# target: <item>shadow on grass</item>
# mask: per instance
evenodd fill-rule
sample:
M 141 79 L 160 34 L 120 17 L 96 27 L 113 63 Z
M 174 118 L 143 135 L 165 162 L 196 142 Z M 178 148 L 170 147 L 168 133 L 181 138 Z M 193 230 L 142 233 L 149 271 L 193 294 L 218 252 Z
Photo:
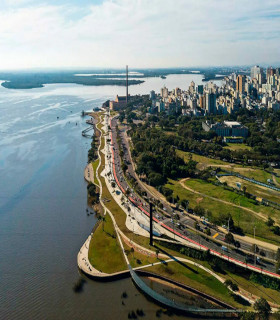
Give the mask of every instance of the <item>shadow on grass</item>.
M 153 246 L 156 248 L 162 253 L 166 255 L 170 258 L 172 259 L 179 264 L 189 270 L 196 274 L 198 274 L 198 271 L 197 271 L 189 266 L 185 263 L 181 261 L 180 261 L 173 256 L 169 253 L 156 245 Z

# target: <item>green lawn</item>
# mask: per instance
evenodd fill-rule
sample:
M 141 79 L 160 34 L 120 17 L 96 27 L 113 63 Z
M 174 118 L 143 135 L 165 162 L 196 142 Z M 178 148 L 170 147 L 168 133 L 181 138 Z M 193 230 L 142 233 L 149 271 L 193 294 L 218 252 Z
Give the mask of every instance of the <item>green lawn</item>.
M 108 213 L 105 217 L 104 228 L 103 232 L 103 222 L 98 226 L 94 233 L 89 246 L 89 252 L 88 257 L 90 262 L 94 268 L 105 273 L 113 273 L 128 269 L 124 259 L 120 245 L 118 242 L 111 218 Z
M 254 195 L 259 198 L 264 198 L 275 202 L 280 203 L 280 192 L 275 191 L 271 189 L 259 186 L 258 185 L 233 176 L 225 176 L 219 178 L 221 182 L 227 182 L 228 185 L 237 189 L 237 187 L 236 183 L 240 183 L 241 185 L 241 189 L 244 185 L 246 187 L 246 191 Z M 280 215 L 278 215 L 279 220 L 280 219 Z M 272 210 L 271 208 L 267 210 Z
M 161 261 L 160 260 L 153 256 L 148 256 L 138 252 L 137 251 L 131 252 L 131 247 L 130 247 L 124 243 L 124 247 L 127 253 L 127 256 L 130 263 L 133 268 L 142 266 L 157 262 Z M 134 241 L 134 236 L 133 239 Z
M 233 171 L 252 179 L 254 179 L 260 181 L 266 184 L 268 179 L 272 179 L 272 177 L 271 173 L 266 171 L 262 169 L 253 167 L 254 168 L 237 166 L 233 168 Z
M 235 151 L 240 150 L 251 150 L 253 149 L 249 146 L 245 144 L 239 143 L 227 143 L 227 146 L 223 148 Z
M 240 287 L 254 295 L 265 298 L 266 300 L 280 304 L 280 292 L 269 288 L 265 288 L 261 285 L 253 282 L 240 275 L 235 274 L 228 271 L 226 271 L 226 273 L 220 275 L 223 277 L 231 280 L 235 283 Z
M 93 162 L 92 163 L 93 170 L 94 174 L 94 183 L 99 186 L 99 183 L 97 179 L 96 172 L 99 162 L 99 158 L 97 159 Z
M 214 297 L 228 303 L 233 306 L 240 308 L 244 308 L 244 306 L 238 303 L 234 300 L 226 286 L 219 281 L 215 278 L 205 271 L 190 264 L 184 262 L 185 266 L 175 262 L 168 262 L 167 265 L 162 264 L 149 267 L 144 270 L 159 274 L 167 278 L 180 282 Z
M 220 186 L 216 186 L 203 180 L 199 179 L 190 179 L 185 182 L 185 185 L 191 188 L 196 191 L 200 192 L 209 196 L 213 197 L 230 202 L 237 205 L 253 210 L 255 212 L 261 213 L 269 217 L 269 216 L 273 217 L 277 219 L 280 214 L 279 210 L 272 212 L 271 208 L 261 205 L 255 205 L 253 200 L 251 200 L 246 197 L 242 195 L 239 195 L 232 191 L 226 190 Z M 227 177 L 230 179 L 234 179 L 236 177 Z
M 211 166 L 209 165 L 217 166 L 221 165 L 224 166 L 230 166 L 231 164 L 227 162 L 220 160 L 208 158 L 204 156 L 198 155 L 194 153 L 181 151 L 182 150 L 176 150 L 177 155 L 184 159 L 185 161 L 189 161 L 190 157 L 192 157 L 192 160 L 196 161 L 201 165 L 205 166 L 206 165 Z
M 189 200 L 190 206 L 192 208 L 199 204 L 202 207 L 211 211 L 214 217 L 218 216 L 222 213 L 231 213 L 231 214 L 236 225 L 241 227 L 243 229 L 244 233 L 250 236 L 253 236 L 253 229 L 256 225 L 256 238 L 266 241 L 272 242 L 279 245 L 279 237 L 272 232 L 270 230 L 263 220 L 261 220 L 254 215 L 249 212 L 243 210 L 223 203 L 216 200 L 213 200 L 194 193 L 183 188 L 178 182 L 170 179 L 166 186 L 174 191 L 174 195 L 177 196 L 178 195 L 180 199 L 185 199 Z
M 272 179 L 271 173 L 262 169 L 258 167 L 254 167 L 244 166 L 219 160 L 213 159 L 203 156 L 198 155 L 194 153 L 186 152 L 180 150 L 176 150 L 177 154 L 186 161 L 189 161 L 190 157 L 194 160 L 198 162 L 197 169 L 202 170 L 209 166 L 220 167 L 225 170 L 229 171 L 233 171 L 245 176 L 249 178 L 253 178 L 266 184 L 268 179 Z M 273 170 L 276 172 L 276 169 Z
M 256 296 L 263 297 L 269 301 L 274 302 L 272 301 L 276 301 L 279 305 L 280 303 L 280 292 L 269 288 L 265 288 L 264 286 L 260 285 L 254 283 L 248 279 L 248 273 L 247 275 L 245 271 L 242 275 L 240 274 L 234 274 L 226 269 L 223 269 L 224 273 L 222 274 L 218 272 L 214 271 L 224 279 L 230 279 L 234 282 L 240 287 Z M 190 260 L 195 261 L 209 269 L 212 270 L 212 268 L 210 264 L 206 261 L 197 261 L 197 260 L 184 255 L 179 252 L 172 250 L 160 245 L 157 242 L 157 246 L 162 249 L 169 252 L 170 255 L 176 256 L 183 257 Z

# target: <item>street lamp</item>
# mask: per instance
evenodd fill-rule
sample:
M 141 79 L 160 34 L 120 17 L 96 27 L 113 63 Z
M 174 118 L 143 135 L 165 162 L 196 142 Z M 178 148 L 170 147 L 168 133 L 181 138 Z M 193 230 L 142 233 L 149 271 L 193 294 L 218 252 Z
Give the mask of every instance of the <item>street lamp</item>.
M 256 244 L 254 244 L 254 262 L 256 266 Z M 253 230 L 254 228 L 254 243 L 255 241 L 255 232 L 256 226 L 254 226 Z

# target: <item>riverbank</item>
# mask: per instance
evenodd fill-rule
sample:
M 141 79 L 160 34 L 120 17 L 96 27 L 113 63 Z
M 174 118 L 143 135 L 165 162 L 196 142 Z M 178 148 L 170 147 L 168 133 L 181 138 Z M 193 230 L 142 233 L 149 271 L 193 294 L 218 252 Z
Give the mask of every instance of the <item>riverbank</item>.
M 110 154 L 106 152 L 109 148 L 106 140 L 108 140 L 107 135 L 106 126 L 104 126 L 104 119 L 106 116 L 100 114 L 99 121 L 96 127 L 102 133 L 100 143 L 98 149 L 99 162 L 97 170 L 97 179 L 101 187 L 100 189 L 104 189 L 106 196 L 104 196 L 103 191 L 100 192 L 100 197 L 103 207 L 109 212 L 113 220 L 113 223 L 116 229 L 117 235 L 119 234 L 122 239 L 118 241 L 121 245 L 122 240 L 127 240 L 125 242 L 130 248 L 142 250 L 141 254 L 146 255 L 152 255 L 156 256 L 155 248 L 151 247 L 147 248 L 147 238 L 143 238 L 142 234 L 135 235 L 135 233 L 128 229 L 128 225 L 124 223 L 128 218 L 131 213 L 127 212 L 127 208 L 122 200 L 116 194 L 116 190 L 113 189 L 109 179 L 112 169 L 110 166 Z M 238 307 L 241 307 L 230 297 L 230 302 Z M 218 277 L 217 280 L 222 283 L 226 280 Z M 126 257 L 127 253 L 123 248 L 124 257 Z M 195 265 L 201 269 L 201 265 L 197 264 Z M 165 258 L 168 256 L 160 256 L 160 258 Z M 174 258 L 179 261 L 181 257 Z M 214 276 L 213 273 L 210 272 L 210 276 Z M 212 294 L 216 295 L 217 293 L 212 291 Z M 245 295 L 243 299 L 249 299 Z M 111 211 L 107 209 L 111 206 Z M 118 226 L 120 222 L 122 226 Z M 205 272 L 209 273 L 209 269 Z M 124 220 L 124 215 L 127 218 Z M 130 220 L 136 220 L 135 218 Z M 253 300 L 249 302 L 253 303 Z

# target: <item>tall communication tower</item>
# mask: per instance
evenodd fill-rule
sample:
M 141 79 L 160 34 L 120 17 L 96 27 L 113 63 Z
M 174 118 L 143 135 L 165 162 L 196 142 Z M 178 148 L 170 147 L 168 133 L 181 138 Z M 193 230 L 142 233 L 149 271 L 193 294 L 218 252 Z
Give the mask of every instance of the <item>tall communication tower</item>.
M 126 105 L 128 102 L 128 64 L 126 67 Z

